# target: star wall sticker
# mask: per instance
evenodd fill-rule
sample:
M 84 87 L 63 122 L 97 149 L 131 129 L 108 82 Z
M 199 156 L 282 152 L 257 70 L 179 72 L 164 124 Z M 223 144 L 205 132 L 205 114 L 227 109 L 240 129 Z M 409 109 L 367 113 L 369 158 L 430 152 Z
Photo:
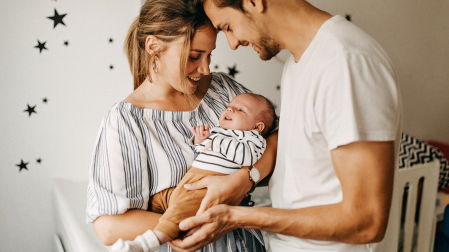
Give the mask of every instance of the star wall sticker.
M 68 39 L 67 41 L 64 41 L 64 44 L 67 48 L 69 44 L 69 43 Z
M 232 76 L 233 77 L 235 77 L 235 73 L 236 74 L 240 72 L 237 70 L 236 71 L 236 66 L 235 64 L 232 68 L 228 67 L 228 74 Z
M 33 48 L 37 48 L 40 50 L 40 54 L 45 48 L 45 50 L 49 50 L 45 47 L 46 41 L 42 43 L 38 40 L 36 41 L 38 41 L 38 45 Z
M 40 164 L 42 162 L 41 158 L 39 158 L 35 161 Z
M 109 43 L 113 43 L 113 38 L 110 38 L 109 41 Z
M 215 69 L 218 69 L 220 67 L 217 65 L 215 65 Z
M 115 66 L 111 65 L 109 66 L 112 71 L 114 67 Z
M 27 107 L 29 107 L 25 110 L 24 111 L 24 112 L 28 112 L 29 114 L 30 117 L 32 113 L 36 113 L 37 114 L 36 110 L 35 112 L 35 107 L 37 106 L 30 107 L 27 103 Z
M 44 97 L 42 101 L 44 102 L 42 103 L 47 103 L 48 101 L 49 100 L 45 97 L 45 99 Z
M 345 17 L 348 21 L 351 21 L 351 15 L 350 14 L 346 14 Z
M 63 19 L 67 14 L 68 13 L 60 15 L 59 15 L 56 9 L 54 9 L 54 16 L 47 17 L 48 19 L 52 19 L 54 22 L 54 28 L 59 24 L 61 24 L 65 26 L 65 22 L 64 24 Z
M 280 85 L 277 85 L 276 88 L 278 90 L 280 90 L 281 86 L 280 88 Z
M 28 163 L 24 163 L 22 159 L 21 158 L 21 162 L 22 163 L 15 165 L 19 167 L 19 172 L 23 169 L 29 170 L 28 169 L 27 167 Z

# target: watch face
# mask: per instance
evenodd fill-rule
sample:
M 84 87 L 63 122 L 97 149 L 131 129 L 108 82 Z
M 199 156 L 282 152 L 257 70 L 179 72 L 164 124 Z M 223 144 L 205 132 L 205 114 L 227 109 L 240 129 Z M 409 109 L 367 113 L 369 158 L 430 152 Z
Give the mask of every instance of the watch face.
M 257 168 L 255 167 L 254 167 L 250 170 L 250 174 L 252 179 L 255 183 L 259 182 L 260 176 L 260 174 Z

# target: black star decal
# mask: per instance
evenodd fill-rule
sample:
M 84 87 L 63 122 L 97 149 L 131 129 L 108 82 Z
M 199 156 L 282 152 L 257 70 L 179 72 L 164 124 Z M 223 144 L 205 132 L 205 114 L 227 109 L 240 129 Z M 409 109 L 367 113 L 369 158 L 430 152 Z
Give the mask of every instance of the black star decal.
M 29 115 L 30 117 L 32 113 L 38 113 L 35 111 L 35 107 L 37 106 L 30 107 L 27 103 L 28 108 L 25 110 L 24 111 L 29 113 Z
M 64 45 L 67 47 L 69 45 L 69 41 L 67 40 L 68 41 L 64 41 Z
M 49 101 L 47 100 L 49 99 L 45 98 L 43 99 L 43 103 L 47 103 Z
M 215 69 L 218 69 L 220 67 L 217 65 L 215 65 Z
M 64 24 L 63 19 L 67 14 L 68 13 L 60 15 L 59 15 L 56 9 L 54 9 L 54 16 L 48 17 L 46 18 L 52 19 L 54 22 L 54 28 L 59 24 L 61 24 L 65 26 L 65 22 Z
M 36 162 L 40 164 L 42 160 L 41 159 L 41 158 L 37 159 Z
M 22 159 L 21 162 L 22 163 L 15 165 L 19 167 L 20 167 L 19 172 L 23 169 L 29 170 L 27 168 L 27 164 L 29 163 L 24 163 Z
M 350 14 L 346 14 L 345 18 L 349 21 L 351 21 L 351 15 Z
M 276 88 L 278 90 L 280 90 L 280 85 L 277 85 Z
M 110 65 L 110 66 L 111 71 L 114 67 L 113 65 Z
M 41 53 L 43 49 L 48 50 L 45 46 L 46 42 L 42 43 L 38 40 L 36 41 L 38 41 L 38 45 L 33 48 L 39 48 L 40 52 Z
M 113 38 L 110 38 L 109 41 L 109 43 L 113 43 Z
M 235 73 L 236 74 L 240 72 L 236 70 L 236 66 L 235 64 L 232 68 L 228 67 L 229 73 L 227 73 L 233 77 L 235 77 Z

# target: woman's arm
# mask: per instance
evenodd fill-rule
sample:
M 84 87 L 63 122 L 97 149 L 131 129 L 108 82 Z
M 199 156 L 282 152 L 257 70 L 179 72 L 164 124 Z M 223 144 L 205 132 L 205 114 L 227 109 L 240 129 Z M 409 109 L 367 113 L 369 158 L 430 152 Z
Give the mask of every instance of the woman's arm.
M 105 245 L 111 245 L 117 241 L 120 238 L 124 240 L 134 240 L 137 236 L 142 234 L 146 232 L 147 230 L 152 229 L 157 225 L 161 214 L 159 214 L 143 210 L 137 209 L 127 211 L 123 214 L 113 215 L 104 215 L 97 218 L 93 223 L 94 229 L 100 241 Z
M 199 214 L 211 207 L 219 204 L 238 205 L 242 200 L 245 194 L 252 188 L 253 184 L 249 179 L 249 175 L 247 169 L 250 167 L 244 167 L 233 174 L 225 176 L 209 176 L 197 182 L 190 184 L 186 184 L 185 188 L 189 190 L 194 190 L 208 188 L 207 194 L 203 200 L 197 214 Z M 269 175 L 274 169 L 276 161 L 277 148 L 278 132 L 272 134 L 266 139 L 267 143 L 267 147 L 264 153 L 259 160 L 254 166 L 258 168 L 262 179 Z

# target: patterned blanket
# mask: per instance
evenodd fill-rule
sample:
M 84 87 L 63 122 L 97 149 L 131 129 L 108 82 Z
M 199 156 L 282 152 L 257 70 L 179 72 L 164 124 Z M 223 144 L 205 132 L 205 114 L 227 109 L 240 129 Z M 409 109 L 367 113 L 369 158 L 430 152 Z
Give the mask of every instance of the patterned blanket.
M 427 163 L 437 159 L 440 161 L 440 169 L 439 182 L 438 189 L 440 190 L 445 187 L 449 187 L 449 163 L 440 150 L 434 147 L 429 145 L 424 141 L 419 140 L 407 134 L 402 133 L 401 143 L 399 157 L 399 169 L 411 167 L 418 164 Z

